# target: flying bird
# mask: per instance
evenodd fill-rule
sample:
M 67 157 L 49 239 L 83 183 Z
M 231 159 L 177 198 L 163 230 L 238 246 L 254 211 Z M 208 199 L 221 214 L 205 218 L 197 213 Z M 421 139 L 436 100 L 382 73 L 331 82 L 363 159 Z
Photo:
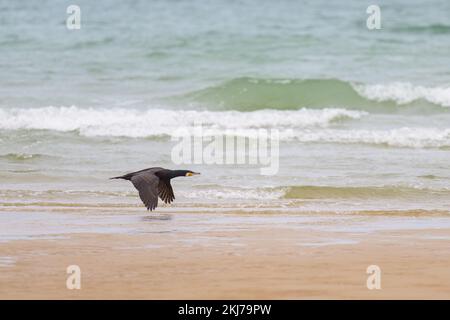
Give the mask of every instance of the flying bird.
M 171 170 L 159 167 L 154 167 L 130 173 L 121 176 L 109 178 L 112 179 L 122 179 L 131 181 L 135 188 L 139 191 L 139 195 L 142 201 L 148 210 L 152 211 L 158 206 L 158 197 L 167 204 L 170 204 L 175 198 L 173 190 L 170 181 L 173 178 L 181 176 L 191 176 L 201 174 L 188 170 Z

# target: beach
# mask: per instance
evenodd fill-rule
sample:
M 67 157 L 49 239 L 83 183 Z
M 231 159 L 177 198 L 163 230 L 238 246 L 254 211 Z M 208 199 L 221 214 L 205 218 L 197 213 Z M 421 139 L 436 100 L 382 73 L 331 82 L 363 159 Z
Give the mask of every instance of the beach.
M 307 215 L 288 215 L 264 214 L 256 217 L 252 214 L 234 213 L 215 214 L 209 213 L 167 213 L 151 215 L 134 215 L 128 222 L 140 229 L 134 233 L 71 233 L 48 239 L 21 240 L 10 243 L 0 243 L 1 256 L 0 295 L 3 299 L 245 299 L 448 299 L 450 282 L 449 224 L 430 229 L 404 215 L 380 214 L 378 220 L 364 214 L 341 218 L 333 214 L 325 214 L 313 219 Z M 66 281 L 69 275 L 65 272 L 69 265 L 78 265 L 81 270 L 81 290 L 67 290 Z M 381 268 L 381 289 L 368 290 L 366 283 L 368 276 L 366 270 L 370 264 Z M 390 231 L 379 227 L 380 221 L 392 223 Z M 409 228 L 397 229 L 397 225 L 409 223 Z M 438 214 L 429 218 L 442 219 Z

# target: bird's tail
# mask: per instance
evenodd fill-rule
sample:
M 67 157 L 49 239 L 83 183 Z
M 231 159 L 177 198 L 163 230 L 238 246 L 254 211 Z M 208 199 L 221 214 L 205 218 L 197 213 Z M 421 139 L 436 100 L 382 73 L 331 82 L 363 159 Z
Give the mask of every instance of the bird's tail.
M 116 177 L 112 177 L 108 179 L 126 179 L 126 177 L 124 176 L 118 176 Z
M 125 174 L 125 175 L 108 178 L 111 179 L 119 179 L 130 180 L 131 176 L 130 174 Z

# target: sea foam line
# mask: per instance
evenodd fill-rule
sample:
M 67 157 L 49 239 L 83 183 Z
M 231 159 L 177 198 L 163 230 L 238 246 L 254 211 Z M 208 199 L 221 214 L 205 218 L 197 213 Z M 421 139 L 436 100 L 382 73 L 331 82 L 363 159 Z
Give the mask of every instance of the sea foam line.
M 395 101 L 398 105 L 403 105 L 411 103 L 417 100 L 422 99 L 437 105 L 440 105 L 444 107 L 450 107 L 450 87 L 433 87 L 417 86 L 407 82 L 394 82 L 387 84 L 375 84 L 371 85 L 357 84 L 353 84 L 353 88 L 357 91 L 358 94 L 368 99 L 380 102 L 389 101 Z
M 233 134 L 246 136 L 257 128 L 271 128 L 279 130 L 281 141 L 293 140 L 308 143 L 374 144 L 398 147 L 429 148 L 435 148 L 450 147 L 450 128 L 416 127 L 405 127 L 386 129 L 345 129 L 333 127 L 332 124 L 344 120 L 356 120 L 367 115 L 365 111 L 349 110 L 337 108 L 319 109 L 279 110 L 259 110 L 251 112 L 147 109 L 145 110 L 118 108 L 104 109 L 73 107 L 50 107 L 27 109 L 22 108 L 6 109 L 0 109 L 0 129 L 7 130 L 48 130 L 64 132 L 77 131 L 81 136 L 92 137 L 100 136 L 111 137 L 127 137 L 136 138 L 143 137 L 174 136 L 176 129 L 183 127 L 196 134 L 194 129 L 200 125 L 207 130 L 209 135 L 227 135 L 231 129 Z
M 12 130 L 31 129 L 51 130 L 64 132 L 78 130 L 83 136 L 115 136 L 142 137 L 162 135 L 171 135 L 174 129 L 184 126 L 192 127 L 199 124 L 212 129 L 245 129 L 275 127 L 324 127 L 336 121 L 347 119 L 358 119 L 367 113 L 366 112 L 332 108 L 316 110 L 304 108 L 296 111 L 260 110 L 252 112 L 224 111 L 171 110 L 157 109 L 149 109 L 145 110 L 118 108 L 105 109 L 101 108 L 81 108 L 74 106 L 70 107 L 50 107 L 26 109 L 22 108 L 0 109 L 0 129 Z
M 384 145 L 394 147 L 427 148 L 439 148 L 450 147 L 450 129 L 422 128 L 415 128 L 404 127 L 400 128 L 383 130 L 358 130 L 354 129 L 350 130 L 332 129 L 314 130 L 301 130 L 293 133 L 291 137 L 285 136 L 280 138 L 285 139 L 291 138 L 298 141 L 310 143 L 316 142 L 329 143 L 352 144 L 365 144 Z

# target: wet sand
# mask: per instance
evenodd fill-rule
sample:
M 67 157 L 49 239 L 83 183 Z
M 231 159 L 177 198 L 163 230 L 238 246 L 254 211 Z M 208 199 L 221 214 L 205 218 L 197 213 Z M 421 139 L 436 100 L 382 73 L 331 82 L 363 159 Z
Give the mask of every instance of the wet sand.
M 133 233 L 71 233 L 44 239 L 40 238 L 0 242 L 0 299 L 7 299 L 203 299 L 397 299 L 450 299 L 450 229 L 446 226 L 442 228 L 362 231 L 351 227 L 346 231 L 325 227 L 333 224 L 333 220 L 318 220 L 311 224 L 305 223 L 301 229 L 295 227 L 301 222 L 281 217 L 277 224 L 270 217 L 257 220 L 250 216 L 219 214 L 215 215 L 197 214 L 181 214 L 138 218 L 137 224 L 149 223 L 152 228 Z M 81 268 L 81 290 L 66 289 L 67 266 L 76 264 Z M 381 269 L 381 290 L 368 290 L 366 286 L 367 275 L 366 270 L 369 265 L 378 265 Z M 350 220 L 365 223 L 365 216 L 351 216 Z M 384 223 L 389 223 L 389 217 L 382 217 Z

